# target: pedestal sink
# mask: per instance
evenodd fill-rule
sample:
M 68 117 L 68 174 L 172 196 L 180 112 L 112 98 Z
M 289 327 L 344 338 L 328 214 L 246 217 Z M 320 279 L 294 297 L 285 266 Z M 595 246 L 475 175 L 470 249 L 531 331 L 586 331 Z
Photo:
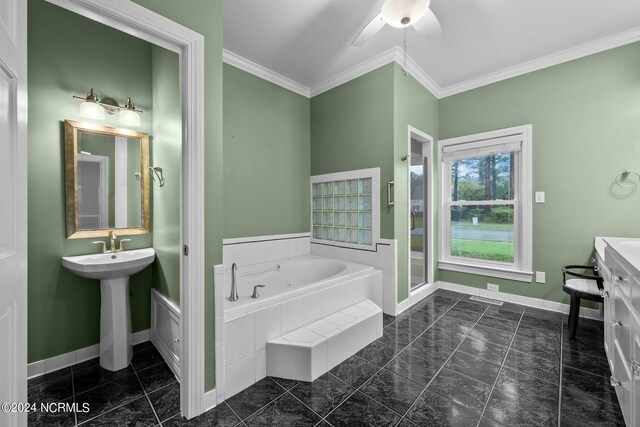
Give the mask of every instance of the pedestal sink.
M 132 355 L 130 303 L 129 298 L 129 277 L 141 271 L 155 260 L 155 252 L 153 248 L 120 252 L 67 257 L 62 257 L 62 265 L 80 277 L 100 280 L 101 292 L 100 347 L 100 366 L 111 371 L 115 371 L 126 368 L 131 361 Z

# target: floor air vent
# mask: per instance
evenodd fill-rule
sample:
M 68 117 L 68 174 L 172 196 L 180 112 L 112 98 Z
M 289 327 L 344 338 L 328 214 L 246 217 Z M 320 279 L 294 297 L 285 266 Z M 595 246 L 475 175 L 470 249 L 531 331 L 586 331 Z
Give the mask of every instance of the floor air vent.
M 503 305 L 503 301 L 495 300 L 478 296 L 471 296 L 470 299 L 473 300 L 491 304 L 499 306 L 501 306 Z

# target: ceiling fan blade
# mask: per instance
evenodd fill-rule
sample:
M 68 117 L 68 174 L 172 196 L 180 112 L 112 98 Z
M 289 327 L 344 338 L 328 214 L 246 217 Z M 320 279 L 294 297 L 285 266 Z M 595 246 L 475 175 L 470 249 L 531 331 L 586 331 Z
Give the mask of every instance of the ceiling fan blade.
M 379 14 L 370 21 L 362 30 L 353 41 L 351 44 L 354 46 L 361 46 L 364 44 L 376 34 L 384 27 L 385 23 L 382 17 L 382 14 Z
M 413 26 L 420 35 L 428 39 L 432 39 L 436 38 L 442 34 L 442 29 L 440 24 L 437 18 L 431 10 L 432 9 L 428 9 L 424 14 Z

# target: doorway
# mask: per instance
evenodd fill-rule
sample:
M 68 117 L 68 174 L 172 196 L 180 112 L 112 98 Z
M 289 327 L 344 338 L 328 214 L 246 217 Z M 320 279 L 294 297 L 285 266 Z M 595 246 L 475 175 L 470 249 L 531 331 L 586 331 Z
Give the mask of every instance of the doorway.
M 432 261 L 432 202 L 431 151 L 432 139 L 429 135 L 409 126 L 408 186 L 409 242 L 409 269 L 410 289 L 412 293 L 425 284 L 433 282 Z

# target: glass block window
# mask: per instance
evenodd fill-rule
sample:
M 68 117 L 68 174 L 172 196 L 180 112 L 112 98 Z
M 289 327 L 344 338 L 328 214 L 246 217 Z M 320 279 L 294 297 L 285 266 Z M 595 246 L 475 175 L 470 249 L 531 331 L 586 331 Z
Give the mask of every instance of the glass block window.
M 374 196 L 373 192 L 374 186 L 372 177 L 332 180 L 312 183 L 312 235 L 313 239 L 323 240 L 369 246 L 373 245 L 374 209 Z

